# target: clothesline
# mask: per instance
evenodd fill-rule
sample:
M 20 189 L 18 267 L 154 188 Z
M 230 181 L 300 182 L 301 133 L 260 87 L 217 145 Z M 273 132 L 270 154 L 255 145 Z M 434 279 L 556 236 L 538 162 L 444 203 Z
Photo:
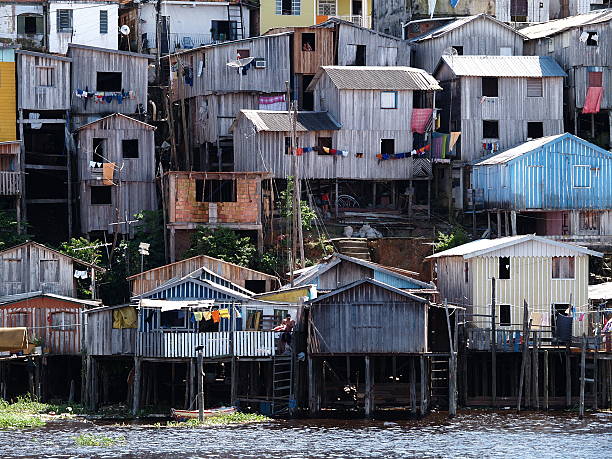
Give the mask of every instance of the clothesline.
M 132 100 L 137 98 L 134 91 L 123 91 L 125 90 L 117 91 L 89 91 L 87 87 L 85 90 L 79 89 L 75 89 L 75 97 L 85 99 L 86 102 L 89 99 L 93 99 L 95 103 L 112 103 L 115 99 L 118 104 L 122 104 L 124 99 L 128 99 Z

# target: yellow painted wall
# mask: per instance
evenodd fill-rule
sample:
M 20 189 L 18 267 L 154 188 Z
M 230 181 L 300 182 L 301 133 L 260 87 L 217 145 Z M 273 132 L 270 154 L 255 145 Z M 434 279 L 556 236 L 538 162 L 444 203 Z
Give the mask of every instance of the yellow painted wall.
M 262 34 L 272 28 L 309 26 L 316 24 L 316 12 L 317 0 L 301 0 L 300 15 L 280 15 L 276 14 L 276 0 L 265 0 L 260 3 L 260 31 Z
M 5 141 L 16 140 L 16 97 L 15 74 L 15 62 L 0 62 L 0 141 Z
M 352 0 L 337 0 L 337 15 L 342 16 L 346 16 L 351 15 L 351 6 Z M 367 0 L 367 4 L 365 8 L 364 15 L 369 17 L 372 13 L 372 8 L 374 0 Z
M 277 301 L 293 303 L 297 303 L 304 298 L 312 299 L 316 297 L 316 288 L 312 288 L 311 286 L 306 286 L 299 289 L 291 289 L 284 291 L 277 291 L 259 295 L 257 297 L 258 300 L 273 301 Z
M 496 304 L 511 304 L 511 327 L 499 327 L 517 330 L 522 328 L 523 314 L 523 300 L 527 301 L 530 312 L 549 313 L 552 303 L 565 303 L 572 304 L 576 309 L 577 314 L 573 326 L 573 336 L 579 336 L 586 331 L 587 321 L 578 322 L 579 313 L 587 311 L 588 297 L 588 256 L 575 256 L 575 279 L 552 279 L 552 257 L 524 257 L 511 257 L 510 270 L 510 280 L 496 279 Z M 477 257 L 470 260 L 469 270 L 473 280 L 472 285 L 472 295 L 475 314 L 490 314 L 491 294 L 491 277 L 498 277 L 499 267 L 499 257 Z M 490 320 L 483 317 L 474 317 L 475 323 L 484 328 L 489 328 Z M 496 322 L 499 326 L 499 308 Z

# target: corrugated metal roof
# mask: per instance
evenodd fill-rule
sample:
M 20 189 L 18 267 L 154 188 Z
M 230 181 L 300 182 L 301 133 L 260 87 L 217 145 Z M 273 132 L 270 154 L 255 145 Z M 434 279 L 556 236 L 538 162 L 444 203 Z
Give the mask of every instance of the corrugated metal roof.
M 424 70 L 410 67 L 359 66 L 322 66 L 307 89 L 312 92 L 324 72 L 329 76 L 335 86 L 339 89 L 374 90 L 441 90 L 437 80 Z
M 594 300 L 607 300 L 612 299 L 612 282 L 605 283 L 594 285 L 588 285 L 588 298 Z
M 501 77 L 565 77 L 566 74 L 556 61 L 551 56 L 468 56 L 464 55 L 462 56 L 442 56 L 440 64 L 438 66 L 443 62 L 448 65 L 456 76 Z
M 518 244 L 530 241 L 537 241 L 546 244 L 560 247 L 574 252 L 601 257 L 603 254 L 588 249 L 584 247 L 552 240 L 547 238 L 531 234 L 527 235 L 510 236 L 494 239 L 480 239 L 428 256 L 427 259 L 432 259 L 444 257 L 461 256 L 467 259 L 472 257 L 479 256 L 492 251 Z
M 568 134 L 560 134 L 558 135 L 544 137 L 525 142 L 517 146 L 505 151 L 488 157 L 484 159 L 477 160 L 474 165 L 480 166 L 483 165 L 489 165 L 505 163 L 517 157 L 535 150 Z
M 338 294 L 356 287 L 365 283 L 377 286 L 399 295 L 403 296 L 411 300 L 422 303 L 428 303 L 428 300 L 418 296 L 376 280 L 369 278 L 368 278 L 355 281 L 347 285 L 343 286 L 308 302 L 310 304 L 318 302 L 332 297 Z
M 258 131 L 269 131 L 284 132 L 292 130 L 292 119 L 287 111 L 246 110 L 245 110 L 241 110 L 241 114 L 251 121 L 255 126 Z M 336 130 L 340 130 L 340 125 L 335 121 L 331 117 L 327 112 L 297 112 L 296 130 L 301 132 L 308 131 Z
M 0 304 L 2 305 L 40 297 L 46 297 L 68 302 L 95 307 L 101 306 L 101 301 L 80 299 L 52 293 L 47 293 L 40 291 L 33 291 L 31 292 L 21 293 L 5 296 L 0 298 Z
M 555 35 L 569 29 L 582 26 L 598 24 L 612 20 L 612 9 L 603 9 L 594 11 L 587 13 L 547 22 L 531 26 L 521 29 L 521 33 L 529 39 L 536 39 Z
M 424 34 L 410 40 L 410 42 L 421 42 L 426 40 L 435 39 L 461 27 L 468 23 L 480 18 L 492 21 L 524 38 L 525 38 L 522 33 L 495 18 L 484 13 L 480 14 L 459 18 L 454 21 L 432 30 Z

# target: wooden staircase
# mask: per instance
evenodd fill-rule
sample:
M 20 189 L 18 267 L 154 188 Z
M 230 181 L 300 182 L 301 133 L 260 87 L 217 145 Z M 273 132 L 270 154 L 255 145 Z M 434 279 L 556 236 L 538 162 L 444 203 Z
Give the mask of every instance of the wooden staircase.
M 430 366 L 431 376 L 431 405 L 443 409 L 448 408 L 449 400 L 449 362 L 447 358 L 441 357 L 432 357 Z
M 367 241 L 367 239 L 347 238 L 345 239 L 338 239 L 334 241 L 334 242 L 339 253 L 349 256 L 367 261 L 371 261 L 371 259 Z
M 293 397 L 293 386 L 294 372 L 293 355 L 282 355 L 273 357 L 273 380 L 272 415 L 277 416 L 288 415 L 290 402 Z

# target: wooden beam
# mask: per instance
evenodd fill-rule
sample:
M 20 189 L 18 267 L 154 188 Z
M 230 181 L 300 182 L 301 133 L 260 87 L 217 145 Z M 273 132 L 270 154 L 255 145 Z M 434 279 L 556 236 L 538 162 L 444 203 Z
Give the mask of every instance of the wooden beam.
M 415 357 L 410 357 L 410 400 L 411 410 L 413 414 L 417 414 L 416 391 L 416 380 L 415 361 Z
M 568 342 L 566 349 L 566 354 L 565 352 L 566 360 L 565 372 L 566 380 L 566 406 L 567 408 L 571 407 L 571 399 L 572 395 L 571 388 L 571 362 L 570 345 Z
M 543 372 L 544 372 L 543 376 L 544 384 L 543 388 L 544 392 L 544 409 L 547 410 L 549 409 L 549 357 L 548 350 L 545 349 L 543 352 L 543 363 L 544 367 Z
M 135 417 L 140 409 L 140 399 L 141 381 L 142 361 L 142 357 L 134 357 L 134 383 L 132 409 L 132 413 Z
M 585 376 L 586 364 L 586 337 L 583 333 L 582 342 L 581 354 L 580 375 L 580 390 L 579 413 L 579 418 L 583 419 L 584 415 L 585 401 L 585 382 L 586 374 Z
M 420 357 L 420 394 L 421 398 L 420 403 L 420 410 L 421 416 L 425 414 L 427 410 L 426 382 L 426 371 L 425 358 L 422 354 Z
M 66 171 L 68 170 L 67 166 L 44 165 L 29 164 L 25 164 L 25 168 L 29 170 L 51 170 Z
M 365 417 L 371 417 L 373 413 L 374 407 L 373 386 L 372 382 L 373 377 L 370 358 L 369 356 L 365 356 Z
M 44 119 L 38 118 L 40 119 L 21 119 L 17 121 L 20 124 L 36 124 L 40 123 L 45 124 L 66 124 L 66 120 L 64 119 Z

